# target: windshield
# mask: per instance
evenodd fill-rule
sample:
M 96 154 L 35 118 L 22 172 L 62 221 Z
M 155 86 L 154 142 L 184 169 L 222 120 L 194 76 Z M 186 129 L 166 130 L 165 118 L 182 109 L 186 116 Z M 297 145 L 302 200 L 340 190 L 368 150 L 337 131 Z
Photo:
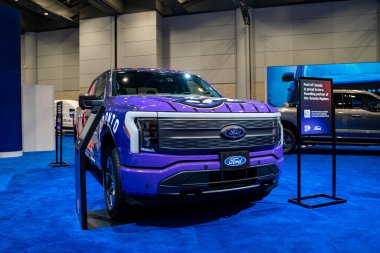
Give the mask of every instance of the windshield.
M 191 95 L 213 97 L 221 97 L 211 86 L 199 77 L 188 73 L 155 72 L 147 71 L 115 71 L 113 74 L 113 85 L 112 83 L 113 90 L 112 92 L 114 96 L 125 95 L 159 95 L 163 96 L 168 95 Z

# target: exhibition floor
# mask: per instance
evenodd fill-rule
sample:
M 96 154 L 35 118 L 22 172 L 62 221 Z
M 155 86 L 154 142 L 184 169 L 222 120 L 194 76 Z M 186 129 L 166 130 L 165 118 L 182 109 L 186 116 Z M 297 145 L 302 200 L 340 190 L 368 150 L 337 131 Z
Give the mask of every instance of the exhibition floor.
M 47 164 L 54 159 L 54 152 L 42 152 L 26 153 L 20 158 L 0 159 L 0 252 L 80 252 L 108 252 L 112 251 L 131 252 L 378 252 L 380 248 L 380 168 L 379 161 L 380 147 L 338 147 L 339 153 L 337 157 L 337 169 L 338 175 L 337 188 L 338 196 L 347 199 L 349 203 L 312 210 L 289 204 L 287 199 L 296 195 L 296 155 L 286 155 L 279 187 L 272 192 L 265 200 L 254 203 L 239 203 L 220 205 L 182 207 L 176 211 L 173 207 L 155 209 L 142 215 L 135 215 L 129 223 L 117 226 L 81 231 L 75 212 L 74 169 L 73 143 L 71 138 L 64 138 L 64 160 L 72 166 L 54 169 Z M 303 157 L 303 170 L 304 194 L 330 193 L 331 161 L 327 148 L 307 148 Z M 89 174 L 88 179 L 88 205 L 90 210 L 103 209 L 103 193 L 100 185 Z

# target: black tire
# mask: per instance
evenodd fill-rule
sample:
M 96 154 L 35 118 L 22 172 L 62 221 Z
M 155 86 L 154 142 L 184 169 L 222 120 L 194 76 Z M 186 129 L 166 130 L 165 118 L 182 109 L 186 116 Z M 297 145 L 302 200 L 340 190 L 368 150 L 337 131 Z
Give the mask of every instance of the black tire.
M 103 180 L 104 198 L 108 215 L 114 220 L 118 220 L 120 221 L 124 219 L 128 210 L 128 205 L 122 187 L 120 175 L 119 173 L 120 161 L 119 155 L 116 148 L 108 146 L 104 151 L 103 168 L 102 167 Z
M 295 133 L 291 130 L 287 128 L 284 128 L 283 133 L 284 131 L 284 141 L 283 150 L 285 154 L 288 154 L 294 152 L 297 143 L 297 139 Z

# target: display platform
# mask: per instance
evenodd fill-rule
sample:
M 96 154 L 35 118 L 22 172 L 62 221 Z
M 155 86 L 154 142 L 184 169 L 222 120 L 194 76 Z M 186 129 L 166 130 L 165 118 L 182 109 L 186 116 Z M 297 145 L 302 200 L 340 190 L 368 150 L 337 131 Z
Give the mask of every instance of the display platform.
M 337 146 L 337 153 L 337 191 L 350 201 L 346 204 L 311 210 L 287 203 L 287 197 L 296 195 L 296 154 L 286 155 L 280 185 L 265 200 L 254 203 L 222 203 L 178 208 L 170 207 L 149 209 L 144 212 L 136 212 L 125 224 L 109 226 L 83 231 L 79 228 L 75 210 L 74 157 L 74 145 L 71 137 L 64 137 L 64 159 L 72 165 L 58 170 L 47 165 L 55 152 L 41 152 L 25 153 L 23 157 L 0 159 L 0 202 L 5 203 L 0 210 L 0 219 L 2 226 L 0 233 L 0 252 L 38 252 L 55 251 L 60 252 L 99 251 L 147 252 L 252 252 L 252 247 L 259 252 L 275 252 L 280 250 L 284 252 L 376 252 L 380 247 L 378 236 L 380 232 L 379 207 L 380 193 L 378 160 L 380 155 L 380 147 L 369 147 Z M 329 176 L 331 172 L 331 146 L 310 147 L 303 149 L 304 172 L 309 176 L 304 178 L 304 183 L 312 186 L 304 191 L 305 195 L 330 190 L 331 184 Z M 90 172 L 87 172 L 88 210 L 104 210 L 103 189 Z M 89 218 L 90 225 L 101 227 L 102 211 L 98 212 L 93 223 Z M 319 183 L 314 185 L 316 179 Z

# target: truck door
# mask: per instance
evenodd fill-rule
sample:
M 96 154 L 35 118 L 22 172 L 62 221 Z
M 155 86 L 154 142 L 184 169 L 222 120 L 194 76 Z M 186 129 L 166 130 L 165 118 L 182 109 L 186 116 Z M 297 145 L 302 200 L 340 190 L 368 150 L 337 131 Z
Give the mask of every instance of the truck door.
M 92 159 L 95 164 L 100 167 L 100 145 L 101 147 L 100 138 L 100 125 L 98 125 L 94 133 L 90 142 L 93 146 L 92 149 L 93 155 Z M 94 91 L 94 94 L 98 100 L 102 99 L 104 102 L 105 94 L 105 89 L 108 82 L 108 77 L 110 76 L 106 73 L 99 77 L 99 78 Z M 89 113 L 88 116 L 86 117 L 89 117 Z M 91 110 L 86 110 L 89 111 Z
M 380 100 L 376 97 L 369 94 L 356 93 L 349 94 L 351 101 L 351 108 L 348 113 L 350 122 L 349 125 L 349 138 L 361 138 L 365 143 L 365 139 L 369 139 L 371 140 L 376 139 L 380 139 Z

